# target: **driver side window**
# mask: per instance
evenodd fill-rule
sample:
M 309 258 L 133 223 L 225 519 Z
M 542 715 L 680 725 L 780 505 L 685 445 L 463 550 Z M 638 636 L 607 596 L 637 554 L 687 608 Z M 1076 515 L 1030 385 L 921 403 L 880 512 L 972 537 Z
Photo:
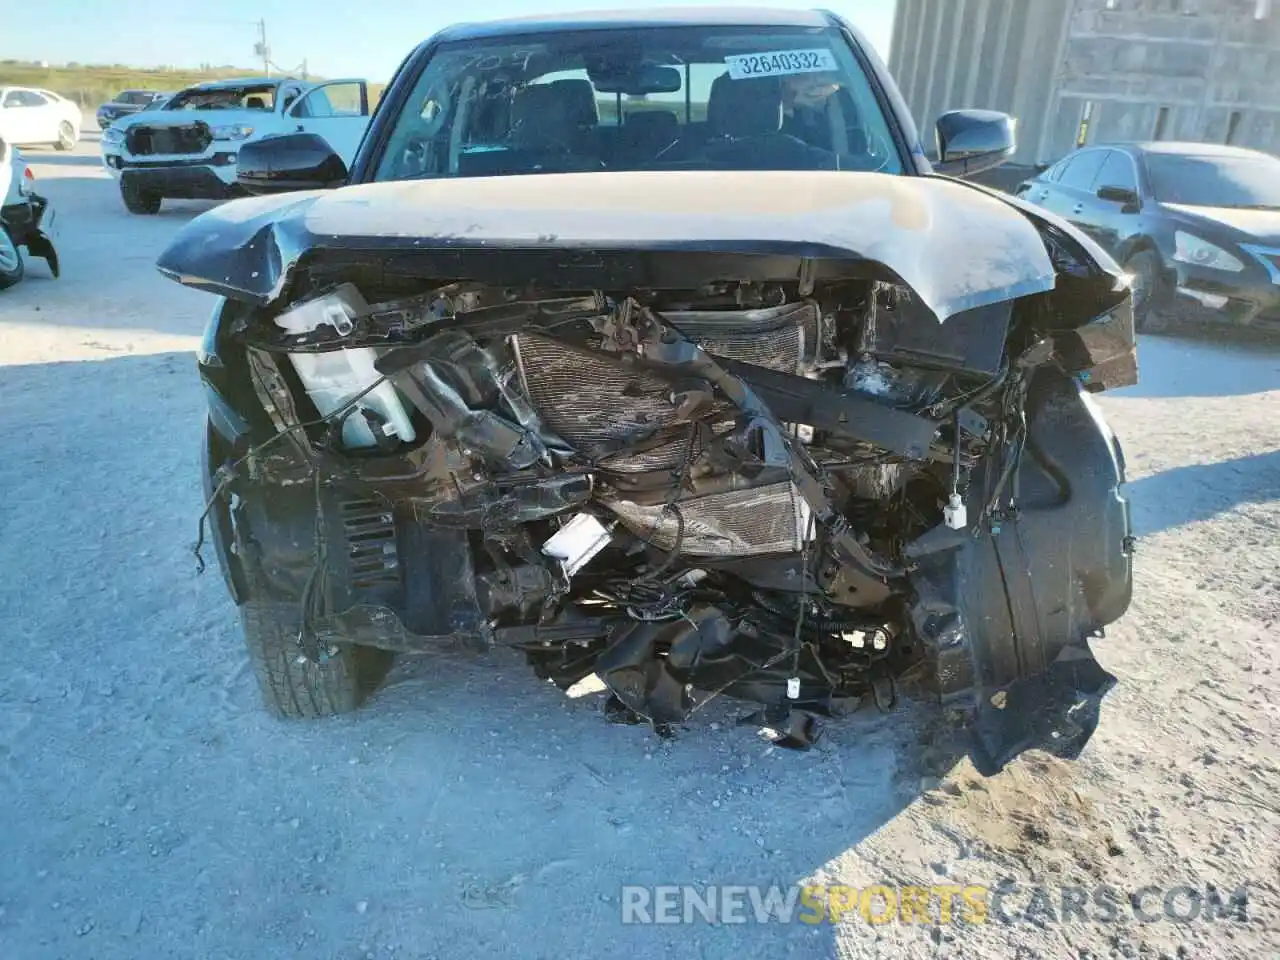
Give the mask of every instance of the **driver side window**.
M 1106 151 L 1100 150 L 1088 150 L 1075 155 L 1061 174 L 1058 182 L 1064 187 L 1085 191 L 1091 190 L 1105 158 Z
M 1133 162 L 1128 155 L 1117 151 L 1110 151 L 1097 177 L 1095 185 L 1099 187 L 1115 187 L 1129 190 L 1136 194 L 1139 189 Z

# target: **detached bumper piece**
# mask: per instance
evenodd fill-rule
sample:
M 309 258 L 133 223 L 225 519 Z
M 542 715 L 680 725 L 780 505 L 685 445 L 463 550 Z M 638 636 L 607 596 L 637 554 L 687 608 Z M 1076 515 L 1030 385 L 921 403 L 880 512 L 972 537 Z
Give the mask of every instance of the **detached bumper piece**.
M 9 231 L 17 247 L 25 246 L 31 256 L 45 259 L 52 275 L 57 279 L 60 275 L 60 261 L 50 232 L 47 228 L 51 213 L 48 201 L 39 195 L 31 195 L 22 202 L 0 208 L 0 219 Z

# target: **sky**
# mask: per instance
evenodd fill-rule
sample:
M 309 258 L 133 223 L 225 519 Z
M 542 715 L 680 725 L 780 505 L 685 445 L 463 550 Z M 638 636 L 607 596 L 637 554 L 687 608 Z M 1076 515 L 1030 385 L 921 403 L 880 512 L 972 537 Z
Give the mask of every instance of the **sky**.
M 259 19 L 265 20 L 272 62 L 291 72 L 306 58 L 310 73 L 328 77 L 359 76 L 375 81 L 386 81 L 403 57 L 421 40 L 450 23 L 576 10 L 642 8 L 665 4 L 625 0 L 288 0 L 220 0 L 200 5 L 162 0 L 43 0 L 21 17 L 4 17 L 0 37 L 0 59 L 152 66 L 197 67 L 203 63 L 253 66 Z M 825 7 L 849 18 L 887 60 L 895 0 L 815 0 L 796 3 L 774 0 L 776 6 Z M 752 0 L 689 0 L 687 5 L 741 6 Z

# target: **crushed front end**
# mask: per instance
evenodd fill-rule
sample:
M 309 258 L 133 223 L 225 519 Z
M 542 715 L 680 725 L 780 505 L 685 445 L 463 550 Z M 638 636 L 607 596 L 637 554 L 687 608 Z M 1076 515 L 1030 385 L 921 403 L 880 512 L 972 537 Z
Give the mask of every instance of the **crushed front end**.
M 817 717 L 843 714 L 868 699 L 887 706 L 908 684 L 974 709 L 980 765 L 993 770 L 1030 745 L 1073 756 L 1091 735 L 1110 678 L 1087 645 L 1128 608 L 1131 543 L 1121 452 L 1088 392 L 1134 381 L 1132 320 L 1124 284 L 1063 226 L 1038 221 L 1035 234 L 1057 276 L 1052 287 L 939 316 L 899 275 L 856 259 L 695 251 L 432 251 L 318 250 L 298 260 L 274 298 L 223 301 L 201 355 L 211 402 L 208 497 L 218 555 L 237 600 L 263 595 L 301 607 L 300 655 L 318 659 L 345 643 L 417 654 L 456 644 L 521 648 L 538 674 L 566 689 L 594 673 L 610 691 L 609 714 L 669 730 L 719 694 L 747 701 L 792 745 L 811 742 Z

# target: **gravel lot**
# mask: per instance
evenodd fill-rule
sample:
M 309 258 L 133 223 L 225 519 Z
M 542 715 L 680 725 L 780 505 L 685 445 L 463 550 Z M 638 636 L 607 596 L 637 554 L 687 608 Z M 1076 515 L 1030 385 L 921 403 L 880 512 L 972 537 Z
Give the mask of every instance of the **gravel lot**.
M 200 505 L 197 450 L 203 416 L 192 353 L 211 301 L 161 278 L 151 264 L 172 233 L 203 206 L 170 202 L 158 218 L 127 216 L 89 141 L 71 155 L 30 151 L 39 182 L 62 216 L 64 277 L 55 283 L 37 262 L 19 286 L 0 295 L 0 699 L 0 958 L 549 957 L 1242 957 L 1280 956 L 1280 426 L 1280 352 L 1150 337 L 1141 343 L 1142 385 L 1101 399 L 1126 448 L 1139 542 L 1135 606 L 1095 650 L 1121 683 L 1106 701 L 1100 730 L 1079 763 L 1028 755 L 995 779 L 979 779 L 935 711 L 921 703 L 832 725 L 815 751 L 801 755 L 775 749 L 721 705 L 672 743 L 602 720 L 598 697 L 567 700 L 512 656 L 403 662 L 369 708 L 349 718 L 306 724 L 279 722 L 261 710 L 229 600 L 215 571 L 198 578 L 189 550 Z M 951 925 L 846 923 L 622 925 L 622 884 L 994 884 L 1003 878 L 1019 884 L 1009 912 L 1032 920 Z M 1058 892 L 1045 909 L 1029 911 L 1031 888 L 1105 884 L 1128 894 L 1147 886 L 1249 891 L 1248 919 L 1139 922 L 1126 899 L 1115 923 L 1063 913 Z M 1149 893 L 1145 908 L 1158 917 L 1162 894 Z

